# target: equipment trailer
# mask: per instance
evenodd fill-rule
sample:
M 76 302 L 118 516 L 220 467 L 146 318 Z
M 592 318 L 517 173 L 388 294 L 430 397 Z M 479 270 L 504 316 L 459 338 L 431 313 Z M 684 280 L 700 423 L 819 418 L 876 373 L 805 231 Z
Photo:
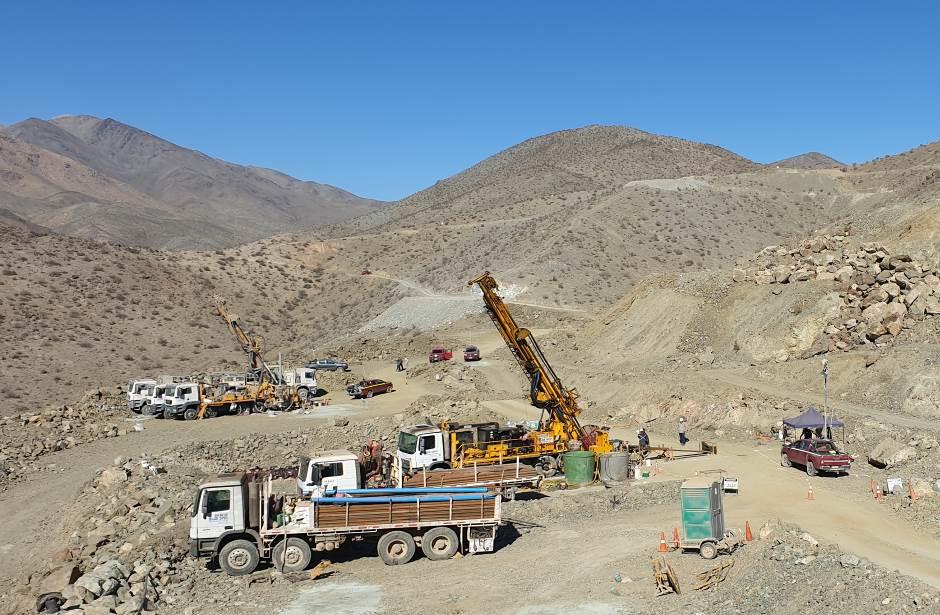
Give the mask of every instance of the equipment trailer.
M 310 566 L 313 551 L 333 551 L 348 540 L 377 539 L 377 553 L 387 565 L 405 564 L 412 559 L 418 545 L 429 560 L 450 559 L 458 550 L 472 553 L 493 551 L 496 530 L 501 523 L 501 499 L 482 488 L 452 489 L 407 488 L 403 489 L 354 489 L 334 492 L 328 497 L 309 498 L 275 494 L 270 473 L 239 472 L 221 475 L 200 485 L 195 502 L 190 531 L 191 556 L 209 555 L 228 575 L 239 576 L 252 573 L 263 559 L 285 572 L 298 572 Z

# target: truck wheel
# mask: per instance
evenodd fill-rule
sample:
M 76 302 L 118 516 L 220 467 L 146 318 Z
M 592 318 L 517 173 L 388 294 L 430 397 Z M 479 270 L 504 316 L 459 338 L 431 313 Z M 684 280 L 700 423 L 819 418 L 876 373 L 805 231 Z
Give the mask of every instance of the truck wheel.
M 210 408 L 207 408 L 204 414 L 205 419 L 206 418 L 216 418 L 218 415 L 218 411 L 217 409 L 213 407 L 208 407 Z
M 807 461 L 805 468 L 808 476 L 817 476 L 817 470 L 814 465 L 812 461 Z
M 275 569 L 285 572 L 299 572 L 305 570 L 310 564 L 312 557 L 311 548 L 307 542 L 297 537 L 291 537 L 276 544 L 272 550 L 272 563 Z
M 700 544 L 699 550 L 701 557 L 708 560 L 713 559 L 717 556 L 717 548 L 714 542 L 704 542 Z
M 382 536 L 378 542 L 378 554 L 386 565 L 400 565 L 409 562 L 413 557 L 415 553 L 416 547 L 414 539 L 410 534 L 402 531 L 392 531 Z
M 782 455 L 781 453 L 781 458 L 780 465 L 783 467 L 791 467 L 791 462 L 788 456 L 784 452 Z
M 228 574 L 232 576 L 243 576 L 251 573 L 257 568 L 259 561 L 259 555 L 256 545 L 246 540 L 233 540 L 221 548 L 218 557 L 220 567 Z
M 310 393 L 309 389 L 305 388 L 301 388 L 297 390 L 297 394 L 302 404 L 306 404 L 310 397 Z
M 182 417 L 186 420 L 196 420 L 198 413 L 198 408 L 192 407 L 188 407 L 190 408 L 185 409 Z
M 421 548 L 425 556 L 431 561 L 450 559 L 457 551 L 459 547 L 459 539 L 457 533 L 452 529 L 448 527 L 436 527 L 429 530 L 423 535 Z
M 177 417 L 176 416 L 173 410 L 169 408 L 167 408 L 163 410 L 163 417 L 166 419 L 174 419 Z
M 145 404 L 141 409 L 141 414 L 147 416 L 149 416 L 153 414 L 152 406 L 149 404 Z

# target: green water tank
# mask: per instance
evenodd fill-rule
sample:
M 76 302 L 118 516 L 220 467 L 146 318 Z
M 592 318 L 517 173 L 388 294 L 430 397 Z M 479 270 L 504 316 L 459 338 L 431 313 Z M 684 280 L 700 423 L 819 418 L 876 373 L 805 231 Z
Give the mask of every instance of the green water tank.
M 724 522 L 721 483 L 713 478 L 701 476 L 692 478 L 684 482 L 680 488 L 681 512 L 684 539 L 690 542 L 721 539 L 724 534 Z
M 589 451 L 569 451 L 563 455 L 564 472 L 566 481 L 569 485 L 578 486 L 592 483 L 594 479 L 595 465 L 595 456 L 593 452 Z

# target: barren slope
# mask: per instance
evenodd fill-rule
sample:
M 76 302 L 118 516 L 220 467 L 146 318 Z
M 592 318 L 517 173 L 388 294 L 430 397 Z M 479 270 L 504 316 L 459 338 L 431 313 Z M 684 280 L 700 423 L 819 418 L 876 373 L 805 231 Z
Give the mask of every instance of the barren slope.
M 28 186 L 15 185 L 0 202 L 15 201 L 21 214 L 58 232 L 83 237 L 175 249 L 211 248 L 229 246 L 300 228 L 330 224 L 380 208 L 383 203 L 361 198 L 332 186 L 297 180 L 275 171 L 231 164 L 174 144 L 117 121 L 86 116 L 65 116 L 49 121 L 30 119 L 5 128 L 4 133 L 38 148 L 39 156 L 53 151 L 77 167 L 94 171 L 107 187 L 65 184 L 58 175 L 47 176 L 45 168 L 34 169 L 35 180 Z M 62 209 L 52 198 L 64 190 L 82 194 Z M 104 215 L 112 218 L 104 226 L 95 222 Z M 46 216 L 52 208 L 57 210 L 55 216 Z M 22 201 L 23 196 L 39 201 Z
M 820 169 L 837 168 L 845 165 L 842 163 L 824 154 L 817 152 L 809 152 L 794 156 L 768 164 L 767 166 L 774 168 L 807 169 Z

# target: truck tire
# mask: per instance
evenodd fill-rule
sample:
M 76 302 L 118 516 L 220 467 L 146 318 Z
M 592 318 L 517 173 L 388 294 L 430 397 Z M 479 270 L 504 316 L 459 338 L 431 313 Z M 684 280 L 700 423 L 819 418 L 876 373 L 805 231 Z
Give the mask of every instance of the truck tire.
M 294 537 L 290 537 L 279 542 L 272 549 L 271 561 L 275 569 L 284 572 L 299 572 L 305 570 L 309 565 L 312 559 L 312 552 L 308 543 L 300 538 Z
M 457 533 L 452 529 L 448 527 L 436 527 L 429 530 L 423 535 L 421 547 L 424 554 L 428 559 L 433 561 L 449 559 L 452 558 L 459 548 L 459 539 Z
M 377 550 L 380 557 L 386 565 L 399 565 L 407 563 L 412 559 L 415 553 L 416 547 L 414 539 L 410 534 L 402 531 L 393 531 L 383 535 L 379 540 Z
M 204 415 L 205 418 L 216 418 L 218 415 L 218 409 L 213 407 L 207 407 L 205 412 Z
M 189 407 L 184 410 L 183 418 L 188 421 L 196 419 L 198 414 L 199 409 L 196 407 Z
M 714 559 L 717 555 L 717 548 L 714 542 L 707 541 L 700 544 L 699 551 L 700 555 L 705 559 Z
M 176 415 L 174 411 L 169 408 L 167 408 L 163 410 L 163 417 L 166 419 L 175 419 Z
M 242 576 L 252 573 L 257 568 L 259 561 L 259 555 L 256 545 L 247 540 L 238 539 L 227 543 L 223 546 L 218 555 L 219 566 L 230 576 Z
M 308 388 L 305 387 L 298 389 L 297 394 L 302 404 L 306 404 L 311 396 L 310 392 Z
M 780 465 L 783 467 L 791 467 L 791 462 L 787 454 L 783 453 L 781 454 L 781 458 Z
M 817 476 L 817 470 L 814 465 L 812 461 L 808 460 L 805 467 L 807 476 Z
M 145 416 L 151 416 L 153 413 L 152 406 L 149 404 L 145 404 L 141 409 L 141 414 Z

